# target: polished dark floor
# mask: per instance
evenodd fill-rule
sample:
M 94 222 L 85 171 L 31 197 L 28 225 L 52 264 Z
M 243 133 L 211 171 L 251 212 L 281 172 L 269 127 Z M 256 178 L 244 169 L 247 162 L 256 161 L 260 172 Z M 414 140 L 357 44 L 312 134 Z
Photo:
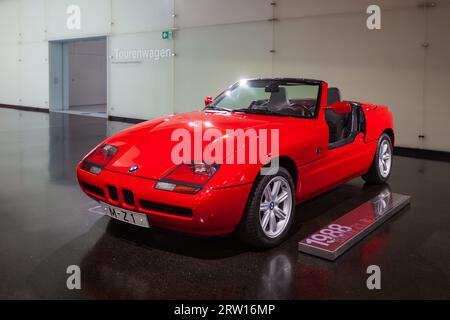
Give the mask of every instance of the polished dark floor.
M 265 252 L 254 251 L 230 238 L 203 239 L 156 230 L 147 230 L 112 221 L 90 210 L 97 204 L 84 195 L 77 186 L 74 169 L 78 160 L 108 134 L 129 125 L 97 118 L 63 114 L 24 112 L 0 108 L 0 298 L 7 299 L 110 299 L 254 299 L 286 299 L 443 298 L 450 299 L 450 163 L 396 157 L 393 172 L 388 186 L 364 186 L 362 179 L 355 180 L 297 207 L 298 217 L 293 234 L 282 246 Z M 336 261 L 328 262 L 297 252 L 297 242 L 310 233 L 321 227 L 380 192 L 385 187 L 394 192 L 411 195 L 411 205 L 398 214 Z M 371 291 L 366 288 L 366 268 L 371 264 L 380 265 L 382 290 Z M 81 266 L 82 290 L 68 290 L 66 286 L 66 270 L 69 265 Z

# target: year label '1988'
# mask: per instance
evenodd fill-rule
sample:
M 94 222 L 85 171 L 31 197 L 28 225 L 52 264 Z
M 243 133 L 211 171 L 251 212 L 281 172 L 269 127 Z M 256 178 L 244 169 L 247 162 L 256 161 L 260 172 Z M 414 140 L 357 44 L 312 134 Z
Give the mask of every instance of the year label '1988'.
M 326 228 L 322 229 L 305 240 L 307 244 L 315 244 L 323 246 L 329 246 L 329 244 L 336 242 L 336 239 L 342 237 L 346 233 L 352 231 L 352 227 L 344 226 L 337 224 L 330 224 Z

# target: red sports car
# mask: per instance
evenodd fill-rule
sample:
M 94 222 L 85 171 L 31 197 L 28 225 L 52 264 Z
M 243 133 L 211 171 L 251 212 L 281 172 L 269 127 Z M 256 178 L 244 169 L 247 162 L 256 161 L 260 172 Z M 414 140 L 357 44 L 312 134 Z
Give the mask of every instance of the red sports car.
M 275 246 L 285 239 L 293 222 L 297 204 L 358 176 L 370 183 L 382 183 L 388 179 L 391 172 L 394 137 L 392 114 L 386 106 L 342 100 L 338 88 L 329 88 L 326 81 L 292 78 L 241 79 L 215 98 L 206 97 L 204 110 L 164 117 L 144 122 L 122 131 L 99 144 L 78 164 L 77 175 L 82 190 L 89 196 L 101 203 L 108 216 L 143 227 L 160 227 L 194 234 L 209 235 L 223 235 L 233 233 L 252 245 L 265 248 Z

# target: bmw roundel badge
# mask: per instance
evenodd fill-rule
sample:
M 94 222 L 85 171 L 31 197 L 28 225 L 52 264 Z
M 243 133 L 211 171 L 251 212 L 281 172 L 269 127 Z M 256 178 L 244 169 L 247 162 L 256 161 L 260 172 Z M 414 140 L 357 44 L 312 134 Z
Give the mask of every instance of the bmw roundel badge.
M 139 167 L 137 166 L 131 166 L 128 171 L 131 173 L 132 172 L 133 172 L 137 171 Z

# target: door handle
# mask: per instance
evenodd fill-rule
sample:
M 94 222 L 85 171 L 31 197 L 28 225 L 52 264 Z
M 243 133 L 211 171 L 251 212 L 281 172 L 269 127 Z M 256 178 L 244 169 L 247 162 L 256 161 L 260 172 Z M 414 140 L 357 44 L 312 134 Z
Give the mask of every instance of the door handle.
M 322 147 L 318 147 L 315 149 L 315 153 L 318 154 L 322 153 L 323 152 L 323 148 Z

